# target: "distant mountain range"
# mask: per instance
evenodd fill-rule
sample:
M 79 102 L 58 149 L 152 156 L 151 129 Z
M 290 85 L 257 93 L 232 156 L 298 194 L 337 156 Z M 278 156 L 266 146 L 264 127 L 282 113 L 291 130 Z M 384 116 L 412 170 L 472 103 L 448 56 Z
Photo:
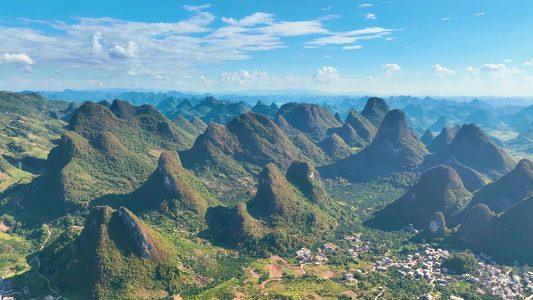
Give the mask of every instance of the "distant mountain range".
M 118 91 L 88 92 L 84 96 L 99 95 L 103 97 L 82 103 L 48 100 L 35 93 L 0 93 L 0 188 L 0 222 L 2 230 L 33 242 L 32 254 L 40 264 L 33 271 L 53 279 L 52 286 L 73 299 L 116 298 L 161 298 L 184 293 L 192 298 L 209 289 L 243 276 L 244 266 L 255 259 L 275 253 L 290 255 L 302 247 L 315 247 L 328 238 L 336 239 L 347 232 L 370 230 L 384 236 L 408 226 L 421 230 L 411 241 L 435 242 L 487 252 L 496 257 L 512 257 L 530 264 L 533 196 L 533 163 L 528 159 L 517 160 L 506 152 L 531 149 L 533 121 L 532 107 L 494 107 L 478 99 L 465 103 L 427 98 L 392 97 L 387 100 L 376 97 L 344 98 L 327 104 L 328 98 L 312 103 L 293 102 L 281 103 L 257 98 L 253 101 L 228 101 L 208 95 L 202 96 Z M 104 98 L 109 95 L 138 97 L 131 101 Z M 57 96 L 79 96 L 78 92 L 69 91 Z M 348 259 L 345 253 L 338 252 L 337 260 Z M 25 280 L 22 272 L 17 279 Z

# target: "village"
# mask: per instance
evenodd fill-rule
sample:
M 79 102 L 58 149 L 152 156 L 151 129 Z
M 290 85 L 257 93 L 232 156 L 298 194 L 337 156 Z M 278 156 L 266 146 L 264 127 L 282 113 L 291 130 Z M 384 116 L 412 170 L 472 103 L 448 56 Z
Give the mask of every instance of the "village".
M 479 268 L 476 274 L 465 274 L 458 276 L 449 273 L 447 269 L 442 267 L 442 263 L 449 255 L 460 251 L 437 249 L 427 247 L 423 252 L 411 254 L 404 259 L 397 261 L 390 257 L 383 256 L 373 264 L 372 268 L 364 272 L 360 269 L 356 269 L 356 273 L 375 272 L 387 273 L 392 266 L 396 267 L 399 277 L 410 277 L 420 280 L 426 280 L 432 287 L 454 284 L 461 280 L 479 285 L 481 293 L 488 293 L 503 299 L 511 299 L 524 298 L 526 293 L 533 294 L 533 272 L 524 273 L 522 277 L 511 274 L 512 267 L 504 272 L 488 255 L 481 253 L 476 256 Z M 335 251 L 345 251 L 356 260 L 360 253 L 370 251 L 371 243 L 360 240 L 362 235 L 354 235 L 342 234 L 341 239 L 348 241 L 352 247 L 348 249 L 342 249 L 328 242 L 314 252 L 309 249 L 303 248 L 296 252 L 295 256 L 301 264 L 313 264 L 317 266 L 328 262 L 328 253 Z M 343 273 L 343 279 L 349 282 L 358 282 L 353 272 Z M 435 299 L 434 294 L 430 293 L 419 298 L 428 300 Z M 458 300 L 463 298 L 452 296 Z M 533 299 L 532 296 L 526 299 Z

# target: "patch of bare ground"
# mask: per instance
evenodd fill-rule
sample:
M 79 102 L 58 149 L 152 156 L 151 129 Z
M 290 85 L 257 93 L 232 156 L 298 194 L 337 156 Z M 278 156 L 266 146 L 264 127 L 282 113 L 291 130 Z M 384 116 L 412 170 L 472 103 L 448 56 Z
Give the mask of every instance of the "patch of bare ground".
M 9 227 L 6 225 L 5 225 L 3 221 L 0 221 L 0 232 L 4 232 L 4 233 L 8 231 L 11 228 Z
M 273 256 L 270 257 L 271 262 L 272 260 L 276 261 L 280 261 L 285 264 L 287 264 L 287 261 L 279 256 L 275 255 Z
M 303 270 L 302 270 L 300 266 L 291 266 L 289 269 L 295 273 L 300 275 L 304 275 L 305 274 Z
M 246 295 L 245 294 L 241 292 L 236 292 L 238 293 L 235 293 L 233 300 L 238 300 L 245 299 L 246 297 Z
M 255 269 L 252 269 L 249 271 L 251 278 L 260 278 L 260 275 L 255 272 Z

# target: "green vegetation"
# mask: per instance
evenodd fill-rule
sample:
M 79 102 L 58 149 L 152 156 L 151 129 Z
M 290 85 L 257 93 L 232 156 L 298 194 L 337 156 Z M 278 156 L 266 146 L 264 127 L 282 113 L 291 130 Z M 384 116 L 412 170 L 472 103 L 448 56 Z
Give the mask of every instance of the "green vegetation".
M 3 143 L 0 143 L 0 192 L 15 184 L 27 183 L 37 176 L 43 173 L 44 163 L 48 153 L 54 146 L 52 141 L 58 139 L 66 123 L 62 120 L 67 120 L 77 106 L 67 102 L 46 100 L 39 95 L 32 93 L 28 94 L 0 92 L 0 139 Z
M 498 146 L 475 124 L 464 124 L 457 133 L 453 140 L 443 153 L 447 156 L 454 156 L 460 162 L 468 166 L 493 178 L 497 178 L 510 171 L 516 166 L 516 162 Z
M 368 100 L 361 114 L 373 124 L 377 128 L 379 128 L 384 119 L 386 114 L 390 111 L 390 109 L 386 102 L 382 98 L 372 97 L 368 99 Z
M 294 103 L 287 103 L 279 108 L 278 115 L 283 117 L 286 122 L 292 127 L 307 135 L 310 140 L 317 142 L 323 139 L 330 128 L 337 127 L 341 125 L 335 118 L 329 109 L 320 105 L 304 103 L 300 104 Z
M 430 169 L 424 173 L 418 182 L 404 195 L 389 205 L 383 210 L 379 212 L 374 220 L 369 221 L 370 224 L 389 230 L 398 230 L 407 225 L 412 224 L 417 228 L 423 228 L 430 223 L 431 216 L 440 211 L 448 221 L 456 219 L 458 215 L 467 205 L 470 200 L 471 194 L 465 189 L 459 176 L 453 168 L 445 166 L 439 166 Z
M 428 293 L 446 300 L 452 294 L 467 299 L 492 299 L 488 289 L 453 274 L 443 285 L 406 271 L 403 265 L 417 253 L 424 257 L 428 248 L 468 248 L 491 255 L 499 262 L 511 263 L 510 258 L 532 264 L 530 234 L 533 228 L 529 213 L 533 210 L 531 162 L 523 159 L 514 170 L 488 186 L 488 177 L 497 178 L 515 164 L 477 125 L 464 125 L 458 133 L 448 128 L 430 143 L 427 130 L 425 140 L 439 149 L 430 154 L 408 125 L 421 132 L 434 124 L 438 127 L 470 118 L 496 120 L 493 115 L 470 107 L 476 103 L 427 112 L 429 108 L 418 105 L 405 106 L 412 116 L 389 108 L 382 98 L 348 99 L 329 105 L 288 103 L 280 107 L 259 102 L 252 108 L 244 102 L 223 102 L 209 96 L 203 99 L 166 97 L 158 106 L 136 106 L 124 101 L 76 104 L 46 100 L 35 94 L 1 93 L 0 98 L 0 243 L 0 276 L 6 276 L 23 298 L 41 298 L 55 290 L 68 299 L 170 299 L 180 297 L 184 299 L 354 299 L 414 299 Z M 442 264 L 457 274 L 476 273 L 477 261 L 471 253 L 455 253 Z M 427 268 L 421 259 L 412 263 L 411 270 Z M 513 270 L 518 276 L 530 269 L 525 266 Z M 409 230 L 398 230 L 409 223 L 421 231 Z M 303 255 L 297 258 L 293 254 L 304 246 Z M 361 108 L 367 102 L 361 114 L 351 107 Z M 334 107 L 342 108 L 333 116 Z
M 25 256 L 29 254 L 32 249 L 31 244 L 24 239 L 15 235 L 11 235 L 1 232 L 0 233 L 0 276 L 4 277 L 10 275 L 18 274 L 26 270 L 27 267 L 26 263 Z
M 442 266 L 448 269 L 456 274 L 461 275 L 466 273 L 473 274 L 478 270 L 478 262 L 474 255 L 470 253 L 466 252 L 462 252 L 458 253 L 455 253 L 443 261 Z

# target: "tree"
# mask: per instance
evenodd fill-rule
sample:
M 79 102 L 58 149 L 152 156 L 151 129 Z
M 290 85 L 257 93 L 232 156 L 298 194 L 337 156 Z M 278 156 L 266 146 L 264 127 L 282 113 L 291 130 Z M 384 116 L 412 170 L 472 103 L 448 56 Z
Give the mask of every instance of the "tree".
M 453 254 L 449 257 L 443 261 L 442 266 L 443 267 L 459 275 L 467 273 L 474 274 L 478 269 L 478 262 L 474 255 L 470 253 L 464 252 L 460 252 L 462 253 L 457 253 Z

